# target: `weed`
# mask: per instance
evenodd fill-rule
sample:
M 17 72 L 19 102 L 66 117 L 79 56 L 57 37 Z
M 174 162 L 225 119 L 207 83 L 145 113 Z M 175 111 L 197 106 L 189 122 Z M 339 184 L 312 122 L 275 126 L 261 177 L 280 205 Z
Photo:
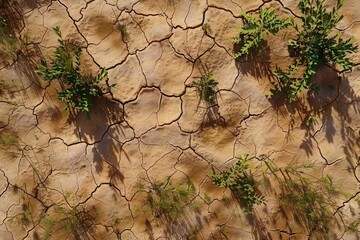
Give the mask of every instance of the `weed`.
M 169 222 L 173 222 L 177 220 L 183 213 L 184 208 L 185 204 L 189 203 L 192 197 L 194 197 L 196 191 L 194 186 L 190 180 L 187 184 L 187 187 L 179 186 L 176 187 L 167 181 L 162 182 L 156 182 L 151 185 L 150 190 L 147 194 L 147 203 L 151 210 L 153 214 L 156 218 L 163 218 Z
M 211 74 L 204 75 L 197 81 L 193 82 L 193 87 L 194 85 L 197 89 L 199 93 L 200 97 L 200 99 L 212 104 L 216 101 L 215 96 L 216 92 L 215 89 L 218 84 L 218 83 L 215 79 L 213 74 L 209 73 Z
M 342 190 L 342 186 L 336 185 L 335 184 L 333 178 L 329 175 L 328 175 L 321 177 L 319 180 L 319 182 L 329 195 L 336 196 L 341 195 L 347 198 L 349 197 L 347 193 Z
M 15 220 L 17 221 L 18 225 L 25 226 L 29 225 L 31 222 L 33 218 L 33 211 L 31 206 L 26 204 L 22 204 L 22 209 L 23 211 L 19 213 L 14 216 L 10 217 L 8 221 L 11 223 L 12 222 Z
M 347 227 L 348 230 L 352 232 L 356 232 L 360 231 L 358 229 L 360 222 L 360 220 L 356 220 L 356 221 L 351 222 Z
M 207 204 L 210 204 L 212 200 L 210 196 L 209 195 L 205 193 L 204 195 L 204 199 Z
M 306 168 L 314 168 L 315 166 L 315 161 L 313 160 L 306 160 L 305 162 L 304 160 L 303 167 Z
M 306 126 L 310 127 L 314 125 L 313 124 L 317 122 L 318 118 L 316 115 L 310 115 L 306 121 Z
M 106 68 L 102 68 L 100 73 L 93 78 L 89 76 L 83 75 L 80 72 L 80 57 L 82 50 L 80 46 L 75 46 L 74 55 L 70 50 L 69 46 L 66 41 L 62 37 L 59 26 L 52 29 L 59 38 L 60 47 L 57 47 L 54 53 L 54 58 L 48 63 L 45 59 L 41 59 L 40 65 L 36 68 L 36 72 L 44 77 L 45 81 L 51 81 L 56 79 L 60 81 L 68 87 L 63 91 L 59 93 L 58 97 L 66 103 L 65 109 L 68 110 L 73 107 L 77 110 L 86 112 L 88 117 L 93 98 L 102 95 L 102 91 L 106 89 L 102 89 L 97 85 L 102 81 L 108 79 Z M 76 61 L 73 61 L 74 57 Z
M 325 0 L 301 0 L 298 5 L 302 15 L 301 19 L 302 23 L 301 27 L 294 25 L 297 34 L 296 38 L 288 41 L 289 48 L 295 53 L 296 57 L 286 71 L 277 67 L 275 73 L 279 80 L 278 86 L 272 90 L 272 94 L 282 91 L 286 92 L 290 102 L 295 101 L 297 97 L 303 89 L 309 89 L 316 90 L 319 88 L 310 81 L 321 66 L 328 63 L 340 65 L 345 70 L 350 70 L 354 64 L 347 56 L 347 54 L 356 52 L 358 47 L 353 44 L 353 38 L 344 40 L 341 33 L 333 34 L 336 24 L 344 17 L 338 14 L 338 10 L 342 7 L 344 0 L 338 0 L 337 4 L 331 11 L 327 11 L 324 5 Z M 296 74 L 300 67 L 304 68 L 302 76 L 298 77 Z
M 266 35 L 270 34 L 275 35 L 281 30 L 293 24 L 293 19 L 279 19 L 273 8 L 266 9 L 266 11 L 261 7 L 258 18 L 251 14 L 245 13 L 241 14 L 244 19 L 244 26 L 238 29 L 238 36 L 232 38 L 232 41 L 240 46 L 239 52 L 235 53 L 235 58 L 241 57 L 247 55 L 251 53 L 258 53 L 264 46 L 264 39 Z
M 322 192 L 318 190 L 318 186 L 314 186 L 317 184 L 306 178 L 295 179 L 297 180 L 290 179 L 284 180 L 284 186 L 286 189 L 283 193 L 281 197 L 281 203 L 285 206 L 292 209 L 292 211 L 294 214 L 306 228 L 315 235 L 327 234 L 330 229 L 330 222 L 332 221 L 333 217 L 332 213 L 329 206 L 334 206 L 334 202 L 327 198 Z
M 129 37 L 127 30 L 127 28 L 125 24 L 119 23 L 117 26 L 117 28 L 121 35 L 121 39 L 125 42 L 127 42 Z
M 207 23 L 204 23 L 202 26 L 202 31 L 203 29 L 204 33 L 208 35 L 208 34 L 212 34 L 211 26 Z
M 6 26 L 6 22 L 5 18 L 1 15 L 0 16 L 0 30 L 1 32 L 4 31 L 4 30 Z
M 10 63 L 16 59 L 17 58 L 17 54 L 20 48 L 20 44 L 16 37 L 11 34 L 8 28 L 8 24 L 5 18 L 6 17 L 4 17 L 0 15 L 0 52 L 1 60 L 2 64 L 6 65 Z
M 82 237 L 92 230 L 93 224 L 93 218 L 88 211 L 75 206 L 71 207 L 65 207 L 58 204 L 53 206 L 53 213 L 45 215 L 41 220 L 40 225 L 45 231 L 45 239 L 49 239 L 53 236 L 59 234 L 64 234 L 68 236 L 73 236 L 77 239 L 82 239 Z
M 298 167 L 288 166 L 285 168 L 278 168 L 270 162 L 265 162 L 272 174 L 278 182 L 281 190 L 280 199 L 281 206 L 286 213 L 291 212 L 297 222 L 309 231 L 309 235 L 317 239 L 328 239 L 328 236 L 334 223 L 334 217 L 333 213 L 336 208 L 336 204 L 335 197 L 340 194 L 346 197 L 348 195 L 342 191 L 340 186 L 335 185 L 331 177 L 327 175 L 318 179 L 305 177 L 304 172 L 300 169 L 306 165 Z
M 248 214 L 252 212 L 254 204 L 259 204 L 264 203 L 265 197 L 260 194 L 257 189 L 257 182 L 250 171 L 250 166 L 248 162 L 248 155 L 242 155 L 238 160 L 234 167 L 229 168 L 229 170 L 218 173 L 213 172 L 212 176 L 211 176 L 213 183 L 221 187 L 229 188 L 233 194 L 240 202 L 245 208 L 245 212 Z
M 201 227 L 199 226 L 194 226 L 194 228 L 193 226 L 191 230 L 190 228 L 189 234 L 188 232 L 184 237 L 184 240 L 196 240 L 198 239 L 197 236 L 200 232 L 201 231 Z
M 0 144 L 6 146 L 14 144 L 16 140 L 16 136 L 12 133 L 8 133 L 10 134 L 7 134 L 0 136 Z

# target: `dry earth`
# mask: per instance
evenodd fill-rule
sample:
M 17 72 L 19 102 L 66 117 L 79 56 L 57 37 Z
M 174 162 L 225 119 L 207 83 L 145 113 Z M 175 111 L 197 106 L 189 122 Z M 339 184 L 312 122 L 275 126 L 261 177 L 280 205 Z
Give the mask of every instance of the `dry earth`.
M 0 144 L 0 240 L 41 239 L 217 239 L 360 239 L 359 217 L 360 191 L 359 148 L 360 126 L 360 67 L 355 66 L 351 72 L 337 72 L 326 66 L 315 76 L 321 90 L 317 93 L 304 93 L 297 104 L 287 104 L 267 98 L 273 79 L 268 71 L 276 65 L 287 64 L 286 32 L 281 32 L 278 37 L 270 38 L 268 49 L 261 59 L 240 62 L 233 59 L 233 44 L 229 39 L 236 35 L 236 28 L 243 25 L 240 12 L 255 12 L 261 7 L 273 6 L 284 16 L 296 16 L 299 12 L 294 0 L 55 0 L 14 0 L 2 10 L 11 23 L 17 38 L 27 40 L 16 54 L 16 59 L 0 68 L 1 87 Z M 108 85 L 117 84 L 109 93 L 95 100 L 89 121 L 83 113 L 71 114 L 64 110 L 65 104 L 56 97 L 61 87 L 56 81 L 49 84 L 33 72 L 41 56 L 49 58 L 57 45 L 57 37 L 51 30 L 59 25 L 65 38 L 82 45 L 83 73 L 96 74 L 101 67 L 106 67 L 109 74 Z M 283 205 L 281 189 L 274 174 L 266 167 L 265 162 L 271 162 L 279 167 L 297 166 L 298 171 L 313 181 L 329 175 L 334 185 L 341 187 L 342 194 L 328 195 L 325 191 L 322 196 L 333 200 L 336 205 L 326 206 L 332 216 L 325 236 L 316 235 L 293 208 Z M 240 154 L 249 154 L 254 170 L 269 181 L 259 188 L 266 198 L 265 203 L 255 206 L 253 214 L 247 215 L 228 190 L 215 186 L 211 180 L 212 166 L 216 169 L 226 169 Z M 176 220 L 153 213 L 147 201 L 148 191 L 154 193 L 154 183 L 168 180 L 173 186 L 186 188 L 190 180 L 196 189 L 182 206 L 183 211 Z M 354 35 L 360 45 L 360 1 L 347 0 L 340 12 L 345 16 L 337 28 L 347 36 Z M 200 100 L 192 81 L 211 72 L 219 83 L 216 93 L 216 104 L 211 106 Z M 312 125 L 307 124 L 309 117 L 318 116 Z M 352 56 L 356 63 L 360 63 L 359 54 Z M 328 1 L 329 6 L 336 1 Z

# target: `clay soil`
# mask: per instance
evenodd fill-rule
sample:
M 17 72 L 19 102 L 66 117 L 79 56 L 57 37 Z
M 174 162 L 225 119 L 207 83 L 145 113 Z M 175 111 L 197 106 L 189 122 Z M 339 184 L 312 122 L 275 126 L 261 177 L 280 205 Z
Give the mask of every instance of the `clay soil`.
M 272 72 L 276 65 L 284 67 L 290 62 L 286 41 L 292 33 L 286 30 L 279 31 L 279 35 L 267 37 L 266 49 L 254 59 L 234 59 L 234 44 L 231 40 L 237 33 L 236 28 L 243 26 L 242 12 L 257 12 L 261 8 L 273 7 L 283 17 L 298 17 L 297 0 L 12 0 L 7 0 L 1 7 L 1 14 L 5 17 L 19 48 L 0 67 L 1 88 L 0 95 L 0 240 L 85 239 L 108 240 L 159 239 L 245 239 L 336 239 L 351 240 L 360 239 L 359 215 L 360 193 L 359 147 L 360 129 L 360 63 L 359 52 L 350 56 L 356 66 L 350 71 L 337 71 L 334 66 L 323 66 L 314 78 L 320 88 L 319 92 L 304 91 L 297 102 L 289 104 L 280 96 L 271 99 L 267 97 L 276 79 Z M 41 58 L 50 59 L 59 42 L 52 28 L 59 25 L 65 40 L 82 47 L 82 74 L 96 75 L 103 66 L 107 69 L 109 80 L 101 83 L 102 87 L 117 84 L 110 91 L 95 99 L 88 120 L 85 113 L 65 110 L 65 103 L 57 98 L 63 86 L 57 81 L 47 82 L 34 71 Z M 212 173 L 227 170 L 243 154 L 249 154 L 250 172 L 258 182 L 258 191 L 266 197 L 263 203 L 255 205 L 252 213 L 246 213 L 243 204 L 227 189 L 216 186 L 211 179 Z M 347 0 L 339 12 L 344 16 L 337 26 L 345 38 L 355 35 L 355 43 L 360 44 L 360 1 Z M 155 196 L 157 184 L 171 192 L 182 191 L 191 193 L 179 203 L 178 214 L 156 212 L 151 206 L 149 196 Z M 305 213 L 295 198 L 286 203 L 286 194 L 297 193 L 300 197 L 305 195 L 300 188 L 281 185 L 303 178 L 322 203 L 315 202 Z M 218 83 L 214 100 L 211 104 L 200 99 L 198 90 L 192 83 L 211 73 Z M 337 2 L 328 0 L 326 4 L 330 7 Z

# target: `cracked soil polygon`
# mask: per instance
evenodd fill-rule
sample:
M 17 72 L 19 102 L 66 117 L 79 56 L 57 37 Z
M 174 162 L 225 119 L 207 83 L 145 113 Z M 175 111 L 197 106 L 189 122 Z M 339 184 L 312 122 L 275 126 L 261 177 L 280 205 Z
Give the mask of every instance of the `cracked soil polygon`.
M 247 1 L 243 0 L 120 0 L 14 0 L 0 8 L 0 15 L 4 11 L 15 31 L 14 38 L 26 40 L 10 61 L 0 67 L 1 88 L 0 93 L 0 240 L 76 239 L 200 239 L 207 240 L 230 239 L 316 239 L 309 230 L 296 221 L 293 211 L 280 209 L 281 187 L 275 183 L 275 177 L 263 166 L 270 161 L 283 169 L 297 165 L 306 166 L 301 173 L 314 180 L 328 175 L 346 194 L 331 196 L 335 202 L 333 218 L 337 223 L 329 228 L 330 239 L 360 239 L 359 217 L 360 181 L 359 154 L 360 148 L 359 85 L 359 53 L 350 56 L 356 64 L 352 71 L 334 72 L 335 66 L 326 66 L 319 70 L 314 80 L 320 87 L 319 93 L 304 92 L 298 104 L 282 104 L 280 99 L 270 100 L 266 96 L 277 79 L 270 73 L 276 65 L 283 67 L 290 61 L 286 41 L 292 31 L 285 30 L 267 38 L 267 48 L 256 58 L 234 59 L 233 52 L 236 47 L 231 40 L 243 24 L 241 12 L 257 13 L 260 7 L 274 7 L 281 17 L 293 16 L 297 22 L 300 13 L 294 0 Z M 33 71 L 41 57 L 49 59 L 58 45 L 57 38 L 51 28 L 60 26 L 65 40 L 83 47 L 81 73 L 95 76 L 103 66 L 108 70 L 109 80 L 102 82 L 101 87 L 115 86 L 102 96 L 95 98 L 88 119 L 85 113 L 64 110 L 65 104 L 57 97 L 63 86 L 58 81 L 46 82 Z M 264 182 L 259 188 L 265 195 L 265 203 L 254 207 L 254 213 L 248 216 L 229 190 L 213 185 L 211 178 L 213 171 L 224 170 L 236 162 L 236 157 L 250 153 L 251 171 L 270 179 L 270 186 Z M 165 222 L 150 210 L 148 195 L 154 183 L 169 180 L 174 187 L 186 187 L 191 181 L 196 190 L 191 199 L 181 208 L 185 210 L 178 221 Z M 358 0 L 346 0 L 340 12 L 344 17 L 336 27 L 347 37 L 359 35 L 360 20 Z M 217 83 L 215 101 L 210 103 L 200 99 L 199 90 L 192 83 L 212 73 Z M 52 231 L 48 232 L 49 218 L 59 219 L 64 223 L 71 219 L 74 209 L 81 212 L 75 225 L 61 228 L 61 224 L 53 222 Z M 328 7 L 337 1 L 327 1 Z M 63 206 L 63 213 L 59 214 L 59 206 Z

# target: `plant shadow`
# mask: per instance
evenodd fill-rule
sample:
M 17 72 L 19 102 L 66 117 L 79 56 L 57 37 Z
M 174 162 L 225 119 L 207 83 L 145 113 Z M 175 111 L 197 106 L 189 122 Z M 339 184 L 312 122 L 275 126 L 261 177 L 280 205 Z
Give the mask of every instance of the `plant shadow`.
M 206 102 L 206 112 L 204 115 L 203 120 L 200 127 L 203 129 L 209 127 L 215 127 L 213 126 L 218 125 L 224 127 L 225 127 L 225 120 L 220 114 L 219 110 L 219 106 L 217 102 L 217 98 L 215 95 L 215 99 L 212 103 L 210 102 Z M 198 107 L 200 107 L 199 104 Z
M 60 237 L 66 235 L 72 238 L 77 240 L 84 239 L 92 239 L 96 230 L 97 224 L 95 217 L 98 213 L 94 205 L 89 209 L 87 209 L 83 206 L 73 206 L 75 207 L 55 205 L 54 204 L 52 213 L 47 212 L 39 224 L 45 233 L 46 239 L 50 237 Z M 34 231 L 33 235 L 34 239 L 40 239 L 40 235 L 38 232 Z
M 3 33 L 8 40 L 4 41 L 4 44 L 11 45 L 3 48 L 4 56 L 0 58 L 1 59 L 1 63 L 4 67 L 13 68 L 19 76 L 20 80 L 25 79 L 21 76 L 25 76 L 26 82 L 21 81 L 23 88 L 27 90 L 22 92 L 30 96 L 34 93 L 37 97 L 41 97 L 43 88 L 40 83 L 38 75 L 34 71 L 36 65 L 39 58 L 42 58 L 42 54 L 37 43 L 33 43 L 31 44 L 27 42 L 26 36 L 20 34 L 25 25 L 23 17 L 24 17 L 24 13 L 18 1 L 3 1 L 0 4 L 1 15 L 5 20 L 5 25 Z M 11 59 L 7 58 L 11 57 Z
M 360 111 L 360 97 L 353 89 L 346 73 L 340 73 L 334 70 L 336 66 L 323 66 L 318 71 L 311 81 L 319 87 L 318 91 L 309 90 L 303 93 L 296 102 L 289 103 L 284 92 L 268 100 L 278 113 L 278 116 L 285 115 L 289 115 L 298 116 L 301 121 L 301 129 L 305 130 L 304 136 L 300 148 L 306 152 L 307 156 L 311 156 L 318 151 L 318 144 L 313 134 L 315 130 L 315 123 L 318 129 L 321 123 L 319 131 L 329 144 L 334 144 L 340 137 L 344 142 L 342 149 L 345 157 L 352 169 L 356 169 L 354 163 L 358 155 L 356 149 L 359 145 L 356 136 L 357 134 L 351 126 L 354 117 L 356 118 Z M 292 139 L 291 133 L 294 128 L 298 127 L 294 122 L 289 124 L 288 129 L 288 139 Z
M 204 219 L 203 218 L 199 212 L 195 212 L 190 213 L 189 211 L 184 213 L 181 217 L 181 219 L 179 219 L 174 222 L 170 222 L 166 223 L 166 227 L 164 231 L 165 235 L 169 238 L 182 239 L 204 239 L 201 235 L 201 231 L 203 228 L 203 223 Z
M 123 132 L 124 125 L 123 110 L 122 104 L 111 99 L 106 96 L 102 96 L 94 98 L 92 107 L 90 111 L 90 120 L 86 113 L 82 112 L 70 114 L 70 120 L 76 127 L 76 132 L 74 132 L 79 138 L 80 140 L 92 145 L 91 149 L 92 153 L 92 160 L 95 165 L 95 169 L 98 174 L 105 170 L 104 163 L 106 163 L 111 167 L 108 170 L 108 177 L 113 181 L 119 180 L 123 181 L 124 177 L 122 173 L 120 172 L 119 159 L 121 151 L 123 151 L 122 146 L 123 143 L 118 139 L 125 135 Z
M 5 19 L 6 23 L 6 29 L 10 34 L 15 35 L 15 34 L 20 32 L 24 26 L 23 13 L 22 13 L 20 4 L 16 1 L 2 0 L 0 3 L 0 15 Z
M 270 233 L 267 229 L 263 221 L 259 215 L 255 213 L 254 213 L 246 216 L 247 221 L 249 222 L 252 227 L 252 229 L 253 235 L 255 240 L 272 240 L 274 239 Z
M 270 57 L 270 47 L 269 47 L 267 42 L 265 41 L 264 45 L 264 49 L 262 50 L 258 53 L 250 53 L 249 55 L 237 58 L 235 61 L 236 66 L 239 72 L 243 73 L 245 75 L 250 75 L 258 79 L 261 78 L 268 78 L 272 83 L 276 80 L 274 75 L 272 71 Z M 234 44 L 233 46 L 233 50 L 234 52 L 238 52 L 240 48 L 239 44 Z
M 201 214 L 201 206 L 195 203 L 197 195 L 196 194 L 196 190 L 190 182 L 188 184 L 187 189 L 182 185 L 172 185 L 170 182 L 170 177 L 167 180 L 161 183 L 150 183 L 152 187 L 150 188 L 146 198 L 147 198 L 146 204 L 153 216 L 150 221 L 147 217 L 145 221 L 147 235 L 148 234 L 150 239 L 155 239 L 152 223 L 154 223 L 163 229 L 164 236 L 168 239 L 205 239 L 202 232 L 204 227 L 204 224 L 209 222 L 209 219 Z

